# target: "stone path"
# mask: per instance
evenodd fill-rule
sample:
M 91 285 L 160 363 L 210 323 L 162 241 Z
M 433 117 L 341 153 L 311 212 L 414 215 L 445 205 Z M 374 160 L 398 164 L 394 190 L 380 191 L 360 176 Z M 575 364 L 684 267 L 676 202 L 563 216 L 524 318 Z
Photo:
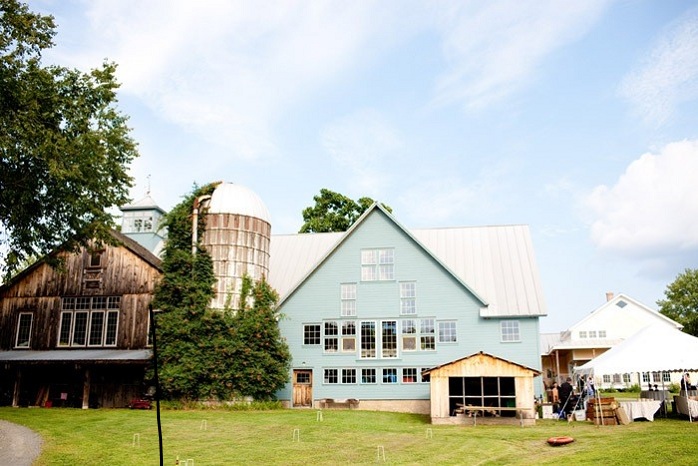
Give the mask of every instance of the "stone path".
M 25 466 L 31 466 L 33 462 L 37 459 L 41 451 L 42 439 L 37 433 L 23 426 L 17 425 L 0 419 L 0 465 Z

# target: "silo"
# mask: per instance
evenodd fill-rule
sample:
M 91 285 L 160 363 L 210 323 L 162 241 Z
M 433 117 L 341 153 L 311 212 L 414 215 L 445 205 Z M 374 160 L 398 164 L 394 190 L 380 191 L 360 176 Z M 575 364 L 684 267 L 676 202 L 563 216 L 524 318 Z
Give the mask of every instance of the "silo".
M 217 281 L 211 307 L 217 309 L 231 308 L 236 310 L 239 306 L 239 298 L 242 282 L 242 277 L 246 274 L 255 280 L 268 276 L 271 227 L 269 212 L 259 197 L 252 191 L 241 185 L 229 183 L 222 183 L 215 188 L 208 203 L 205 231 L 201 243 L 211 255 L 213 262 L 213 268 Z

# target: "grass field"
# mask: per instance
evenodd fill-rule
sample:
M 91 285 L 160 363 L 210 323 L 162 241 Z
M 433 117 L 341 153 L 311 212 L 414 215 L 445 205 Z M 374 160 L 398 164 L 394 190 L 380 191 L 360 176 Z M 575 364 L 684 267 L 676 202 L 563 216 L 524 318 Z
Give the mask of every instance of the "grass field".
M 197 410 L 186 411 L 166 410 L 161 412 L 165 465 L 174 465 L 177 457 L 181 460 L 193 459 L 194 466 L 242 464 L 279 464 L 288 465 L 365 464 L 381 462 L 396 464 L 565 464 L 625 465 L 664 464 L 679 465 L 698 462 L 698 423 L 690 423 L 686 420 L 657 418 L 654 422 L 634 422 L 625 426 L 595 426 L 590 422 L 538 420 L 536 426 L 431 426 L 427 416 L 366 411 L 324 410 L 321 418 L 316 410 L 237 411 Z M 156 411 L 0 408 L 0 419 L 24 425 L 40 433 L 45 441 L 38 465 L 139 465 L 150 466 L 159 464 Z M 552 447 L 545 442 L 548 437 L 566 435 L 576 439 L 568 446 Z

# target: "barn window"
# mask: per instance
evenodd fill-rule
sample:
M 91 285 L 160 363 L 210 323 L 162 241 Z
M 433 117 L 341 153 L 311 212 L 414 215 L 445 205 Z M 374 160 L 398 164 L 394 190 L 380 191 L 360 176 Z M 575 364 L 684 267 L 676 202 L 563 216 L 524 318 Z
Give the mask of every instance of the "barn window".
M 361 369 L 361 383 L 364 384 L 375 384 L 376 382 L 376 369 L 374 368 L 363 368 L 365 369 Z
M 456 321 L 443 321 L 438 323 L 439 333 L 438 339 L 439 343 L 453 343 L 457 342 Z
M 515 377 L 449 377 L 449 411 L 453 414 L 462 407 L 467 413 L 469 406 L 477 409 L 477 415 L 488 417 L 516 417 L 516 409 L 510 409 L 516 407 Z
M 333 353 L 338 351 L 338 323 L 333 321 L 329 321 L 324 323 L 324 351 L 329 353 Z
M 517 342 L 521 341 L 520 334 L 520 330 L 519 321 L 513 320 L 507 320 L 500 323 L 501 337 L 501 342 Z
M 356 316 L 356 302 L 357 290 L 356 283 L 345 283 L 341 285 L 341 316 L 345 317 L 350 316 Z
M 375 322 L 367 321 L 361 323 L 361 358 L 376 358 L 376 341 Z
M 342 345 L 342 352 L 356 352 L 356 325 L 354 321 L 344 321 L 342 324 L 342 339 L 341 337 Z
M 338 382 L 338 370 L 336 369 L 325 369 L 324 372 L 324 383 L 327 384 L 337 384 Z
M 400 282 L 400 314 L 416 314 L 416 282 Z
M 104 260 L 104 250 L 93 251 L 88 253 L 87 260 L 87 268 L 99 268 L 104 266 L 103 262 Z
M 385 368 L 383 369 L 382 370 L 382 379 L 383 383 L 392 384 L 397 383 L 398 379 L 397 378 L 397 368 Z
M 420 346 L 421 350 L 435 350 L 435 335 L 434 319 L 422 319 L 420 325 Z
M 402 382 L 405 383 L 415 383 L 418 381 L 417 378 L 417 369 L 415 368 L 403 368 L 402 371 Z
M 361 251 L 361 277 L 362 281 L 394 280 L 394 249 L 367 249 Z
M 382 329 L 381 338 L 382 358 L 397 358 L 397 321 L 383 321 L 381 324 Z
M 356 382 L 356 369 L 342 369 L 342 383 L 345 384 L 355 384 Z
M 33 320 L 33 313 L 20 313 L 19 315 L 17 331 L 15 345 L 15 347 L 20 348 L 30 348 L 31 333 Z
M 76 347 L 93 346 L 116 346 L 117 342 L 120 296 L 100 297 L 89 297 L 63 298 L 58 337 L 58 346 L 72 346 Z
M 321 329 L 319 324 L 305 324 L 303 327 L 303 345 L 319 345 L 321 341 Z

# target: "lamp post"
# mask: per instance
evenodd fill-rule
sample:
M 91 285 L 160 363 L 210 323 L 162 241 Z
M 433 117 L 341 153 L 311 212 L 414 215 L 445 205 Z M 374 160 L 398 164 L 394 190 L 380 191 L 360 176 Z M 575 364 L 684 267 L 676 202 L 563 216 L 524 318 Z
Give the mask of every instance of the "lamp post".
M 156 329 L 155 312 L 153 309 L 152 304 L 149 304 L 149 313 L 151 325 L 151 329 L 153 351 L 154 365 L 155 392 L 157 423 L 158 430 L 159 448 L 160 466 L 164 466 L 163 455 L 163 451 L 162 434 L 160 414 L 160 387 L 158 373 L 158 362 L 156 338 Z

